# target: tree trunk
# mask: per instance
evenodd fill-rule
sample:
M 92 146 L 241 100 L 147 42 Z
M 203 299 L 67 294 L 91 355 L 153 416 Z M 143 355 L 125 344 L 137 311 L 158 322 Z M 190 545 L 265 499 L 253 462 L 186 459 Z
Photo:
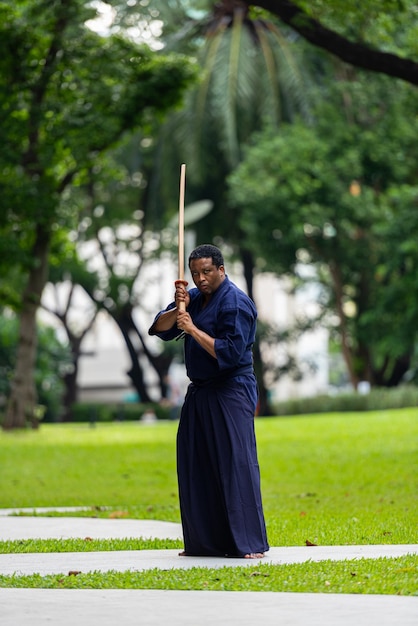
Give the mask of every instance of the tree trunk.
M 402 383 L 404 377 L 411 365 L 412 355 L 410 354 L 406 354 L 396 358 L 392 369 L 389 374 L 385 371 L 387 368 L 375 371 L 374 374 L 374 381 L 377 387 L 395 387 Z M 391 359 L 388 358 L 386 360 L 388 364 Z
M 72 407 L 76 403 L 78 395 L 78 387 L 77 383 L 78 373 L 78 362 L 74 367 L 74 369 L 70 372 L 65 374 L 63 380 L 65 388 L 63 396 L 63 411 L 60 420 L 64 422 L 71 422 L 73 418 L 73 414 Z
M 19 320 L 20 325 L 17 352 L 17 357 L 10 395 L 3 425 L 3 429 L 13 429 L 24 428 L 30 425 L 34 428 L 39 427 L 39 421 L 42 416 L 39 412 L 41 408 L 37 406 L 37 396 L 34 377 L 37 345 L 36 316 L 44 287 L 46 283 L 48 272 L 49 234 L 42 225 L 38 225 L 36 229 L 35 240 L 32 252 L 33 264 L 29 274 L 27 284 L 23 294 L 21 310 Z
M 132 316 L 132 305 L 128 304 L 116 315 L 110 311 L 107 311 L 115 320 L 123 335 L 132 363 L 132 368 L 127 372 L 134 386 L 143 402 L 150 402 L 151 400 L 146 386 L 142 369 L 138 359 L 140 355 L 144 355 L 157 375 L 162 398 L 166 397 L 167 391 L 167 381 L 168 371 L 173 358 L 172 354 L 153 355 L 148 349 L 143 336 L 139 329 L 136 325 Z
M 253 351 L 254 361 L 254 368 L 258 382 L 259 392 L 259 396 L 258 415 L 267 416 L 272 414 L 268 399 L 268 392 L 264 383 L 264 368 L 258 341 L 256 341 Z M 254 302 L 253 291 L 253 279 L 254 263 L 252 254 L 247 250 L 241 250 L 241 257 L 244 269 L 244 275 L 246 282 L 248 295 Z
M 61 310 L 58 305 L 54 308 L 50 308 L 43 303 L 41 305 L 45 311 L 56 317 L 62 325 L 66 333 L 71 352 L 71 359 L 72 369 L 63 375 L 64 390 L 62 402 L 63 406 L 60 421 L 68 422 L 72 421 L 73 417 L 72 407 L 76 402 L 78 398 L 78 382 L 79 362 L 81 354 L 81 345 L 85 337 L 92 327 L 96 319 L 97 312 L 97 308 L 85 327 L 77 334 L 71 330 L 68 320 L 68 315 L 73 299 L 76 283 L 72 283 L 67 298 L 68 299 Z M 58 288 L 58 283 L 53 283 L 56 291 Z M 59 300 L 57 292 L 57 301 Z
M 330 271 L 333 283 L 333 287 L 335 298 L 337 314 L 340 322 L 340 330 L 342 354 L 346 364 L 350 380 L 351 383 L 354 389 L 357 389 L 359 379 L 355 371 L 352 351 L 349 344 L 349 339 L 346 318 L 343 308 L 343 285 L 341 275 L 337 264 L 331 261 L 329 264 Z
M 131 380 L 139 396 L 141 402 L 152 402 L 145 384 L 143 372 L 138 359 L 139 353 L 135 347 L 130 333 L 135 329 L 131 313 L 131 305 L 127 305 L 127 307 L 115 315 L 108 311 L 115 321 L 120 329 L 126 344 L 131 361 L 132 366 L 127 373 Z
M 63 397 L 63 410 L 61 420 L 65 422 L 70 422 L 73 418 L 72 406 L 76 403 L 78 395 L 78 382 L 79 362 L 81 351 L 81 342 L 85 335 L 84 332 L 80 337 L 75 337 L 68 328 L 66 328 L 71 347 L 72 370 L 65 374 L 63 380 L 65 387 Z

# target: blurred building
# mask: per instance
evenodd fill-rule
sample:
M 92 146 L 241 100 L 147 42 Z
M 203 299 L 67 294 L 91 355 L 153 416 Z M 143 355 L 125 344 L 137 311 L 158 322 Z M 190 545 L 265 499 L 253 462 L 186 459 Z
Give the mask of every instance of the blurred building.
M 131 366 L 125 343 L 116 324 L 105 312 L 100 312 L 97 317 L 93 327 L 87 334 L 82 344 L 82 355 L 79 362 L 79 400 L 89 402 L 130 402 L 139 400 L 127 373 Z M 304 375 L 298 381 L 288 375 L 282 375 L 279 380 L 266 381 L 273 402 L 291 398 L 312 396 L 329 391 L 328 358 L 328 335 L 325 328 L 306 333 L 291 345 L 278 344 L 268 348 L 268 358 L 278 364 L 284 363 L 285 355 L 290 352 L 299 364 Z M 286 282 L 272 274 L 265 273 L 255 277 L 254 294 L 260 321 L 272 323 L 283 329 L 293 325 L 298 315 L 313 316 L 317 313 L 317 293 L 314 286 L 301 291 L 296 295 L 290 295 Z M 151 348 L 158 351 L 159 338 L 147 336 L 147 332 L 156 312 L 172 300 L 176 268 L 166 259 L 149 267 L 149 278 L 146 289 L 146 310 L 142 307 L 136 313 L 136 321 Z M 183 365 L 175 362 L 170 373 L 175 383 L 185 390 L 187 381 Z M 240 264 L 232 265 L 227 264 L 228 276 L 245 291 L 245 285 Z M 88 304 L 86 295 L 79 293 L 72 315 L 81 319 Z M 156 400 L 160 400 L 155 375 L 145 367 L 145 377 Z M 48 287 L 43 295 L 46 303 L 53 297 Z M 48 314 L 47 323 L 57 323 Z

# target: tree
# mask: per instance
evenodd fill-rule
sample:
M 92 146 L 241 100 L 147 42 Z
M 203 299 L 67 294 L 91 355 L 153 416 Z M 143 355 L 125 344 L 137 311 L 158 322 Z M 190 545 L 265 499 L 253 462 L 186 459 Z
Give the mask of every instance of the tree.
M 171 250 L 171 238 L 168 233 L 153 233 L 144 229 L 145 213 L 142 208 L 147 190 L 146 177 L 146 159 L 137 146 L 141 143 L 148 143 L 149 136 L 138 133 L 126 137 L 119 146 L 97 159 L 93 170 L 88 173 L 85 184 L 71 190 L 63 203 L 80 206 L 79 221 L 71 235 L 72 243 L 64 240 L 51 257 L 50 279 L 61 294 L 61 304 L 53 308 L 49 305 L 48 310 L 56 316 L 64 327 L 73 350 L 74 369 L 68 376 L 67 413 L 75 398 L 75 386 L 81 342 L 89 327 L 85 326 L 81 332 L 79 320 L 76 332 L 71 321 L 71 298 L 76 289 L 83 289 L 94 311 L 105 313 L 115 322 L 124 340 L 131 364 L 127 373 L 142 402 L 151 402 L 150 387 L 153 383 L 147 375 L 151 369 L 164 396 L 166 392 L 167 371 L 173 357 L 181 348 L 181 344 L 175 344 L 175 348 L 156 355 L 150 349 L 146 340 L 149 321 L 155 313 L 155 302 L 147 294 L 151 285 L 158 286 L 160 271 L 155 252 L 157 247 L 161 253 L 161 243 L 164 239 Z M 68 297 L 63 305 L 62 294 L 66 282 Z M 86 315 L 92 323 L 93 317 L 90 313 Z
M 308 41 L 334 55 L 346 63 L 367 70 L 384 74 L 401 79 L 414 85 L 418 85 L 418 63 L 416 59 L 416 48 L 414 44 L 417 38 L 418 28 L 415 3 L 411 1 L 382 0 L 378 3 L 371 1 L 358 2 L 343 0 L 335 0 L 324 2 L 318 0 L 313 2 L 281 0 L 258 0 L 254 2 L 244 2 L 245 5 L 264 8 L 293 29 Z
M 95 12 L 80 0 L 54 0 L 40 5 L 34 0 L 2 3 L 0 9 L 0 84 L 1 88 L 0 125 L 3 150 L 0 156 L 0 184 L 2 207 L 0 222 L 1 241 L 12 255 L 8 262 L 20 266 L 26 278 L 20 305 L 20 334 L 13 385 L 4 422 L 4 428 L 23 427 L 29 421 L 35 425 L 34 408 L 36 401 L 33 372 L 36 349 L 36 313 L 48 273 L 49 250 L 58 225 L 70 226 L 77 213 L 76 206 L 70 216 L 62 210 L 61 201 L 69 186 L 80 184 L 86 172 L 94 166 L 97 155 L 116 143 L 124 133 L 147 123 L 151 117 L 160 115 L 179 102 L 184 88 L 194 76 L 194 71 L 185 59 L 158 55 L 121 37 L 101 37 L 89 31 L 85 23 Z
M 70 362 L 62 373 L 62 380 L 64 387 L 63 395 L 61 399 L 62 407 L 62 413 L 60 417 L 63 421 L 71 421 L 73 404 L 77 401 L 79 362 L 82 352 L 82 343 L 89 331 L 93 328 L 98 312 L 92 303 L 80 316 L 80 305 L 77 305 L 79 315 L 75 321 L 71 313 L 77 307 L 73 304 L 79 285 L 71 281 L 80 273 L 84 275 L 88 272 L 76 262 L 74 268 L 74 258 L 69 259 L 68 254 L 64 264 L 51 268 L 48 285 L 54 293 L 54 304 L 46 304 L 44 297 L 41 302 L 41 308 L 58 320 L 65 333 L 70 354 Z M 91 283 L 91 275 L 86 280 Z
M 124 18 L 128 24 L 142 30 L 147 29 L 147 35 L 152 38 L 154 30 L 151 25 L 158 19 L 163 20 L 164 44 L 167 44 L 167 36 L 173 40 L 184 39 L 196 31 L 196 21 L 209 13 L 221 13 L 233 7 L 250 10 L 253 17 L 260 14 L 260 9 L 275 17 L 312 45 L 355 67 L 401 79 L 414 85 L 418 85 L 418 64 L 416 54 L 416 44 L 418 33 L 418 22 L 416 14 L 416 3 L 412 0 L 364 0 L 360 3 L 356 0 L 257 0 L 252 2 L 243 0 L 203 0 L 168 2 L 153 0 L 141 6 L 138 16 L 138 4 L 127 5 L 119 0 L 108 0 L 118 11 L 118 17 L 115 21 L 119 27 Z
M 142 330 L 136 319 L 140 313 L 147 312 L 147 300 L 146 291 L 152 278 L 148 271 L 154 259 L 157 235 L 144 230 L 140 216 L 141 212 L 131 203 L 127 202 L 123 211 L 119 210 L 117 194 L 113 193 L 108 195 L 108 200 L 101 203 L 100 185 L 94 176 L 89 186 L 91 211 L 83 218 L 90 224 L 86 227 L 83 237 L 84 241 L 78 240 L 80 252 L 84 258 L 87 271 L 74 277 L 93 302 L 99 311 L 105 311 L 114 320 L 122 335 L 129 355 L 131 366 L 127 373 L 142 402 L 151 402 L 145 375 L 143 360 L 153 369 L 158 378 L 161 389 L 165 389 L 165 380 L 171 359 L 166 353 L 155 356 L 148 347 Z M 91 276 L 94 269 L 96 281 L 92 283 Z
M 306 263 L 316 268 L 316 281 L 323 285 L 322 304 L 328 312 L 331 330 L 337 335 L 353 386 L 363 379 L 378 387 L 398 385 L 411 367 L 417 335 L 418 309 L 415 296 L 418 280 L 418 255 L 415 242 L 418 235 L 416 169 L 418 164 L 415 146 L 418 133 L 414 94 L 409 86 L 398 83 L 396 90 L 389 90 L 390 79 L 376 76 L 373 81 L 359 72 L 349 72 L 345 80 L 338 80 L 326 90 L 318 104 L 314 124 L 310 126 L 299 123 L 283 128 L 280 135 L 268 130 L 255 139 L 244 161 L 230 177 L 232 203 L 241 209 L 241 226 L 246 235 L 245 244 L 266 263 L 264 268 L 301 277 L 298 269 Z

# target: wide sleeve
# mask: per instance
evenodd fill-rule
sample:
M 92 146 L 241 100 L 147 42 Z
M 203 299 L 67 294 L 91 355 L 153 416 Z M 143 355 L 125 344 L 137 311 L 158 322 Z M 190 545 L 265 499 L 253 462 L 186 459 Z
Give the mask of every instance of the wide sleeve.
M 223 370 L 235 367 L 239 364 L 243 365 L 252 363 L 252 345 L 254 341 L 255 329 L 255 322 L 254 317 L 251 312 L 235 306 L 236 307 L 224 308 L 218 319 L 217 337 L 214 346 L 219 368 Z
M 153 323 L 149 329 L 148 332 L 149 335 L 156 335 L 161 339 L 165 341 L 169 341 L 174 339 L 179 336 L 182 332 L 175 323 L 170 330 L 162 331 L 159 332 L 155 330 L 155 326 L 157 321 L 162 314 L 166 312 L 175 308 L 176 306 L 175 302 L 172 302 L 163 310 L 158 313 L 155 317 Z

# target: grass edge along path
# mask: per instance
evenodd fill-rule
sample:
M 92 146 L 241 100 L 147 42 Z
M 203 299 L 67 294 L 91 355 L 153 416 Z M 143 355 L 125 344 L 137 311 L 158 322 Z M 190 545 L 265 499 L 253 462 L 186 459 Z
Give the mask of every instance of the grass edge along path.
M 241 567 L 226 567 L 218 569 L 202 568 L 136 571 L 118 572 L 114 571 L 102 572 L 94 571 L 87 573 L 69 572 L 65 574 L 42 576 L 36 574 L 25 576 L 0 576 L 0 588 L 89 589 L 139 589 L 184 590 L 275 592 L 370 594 L 411 596 L 418 596 L 418 555 L 407 555 L 403 557 L 312 562 L 279 565 L 263 564 Z

